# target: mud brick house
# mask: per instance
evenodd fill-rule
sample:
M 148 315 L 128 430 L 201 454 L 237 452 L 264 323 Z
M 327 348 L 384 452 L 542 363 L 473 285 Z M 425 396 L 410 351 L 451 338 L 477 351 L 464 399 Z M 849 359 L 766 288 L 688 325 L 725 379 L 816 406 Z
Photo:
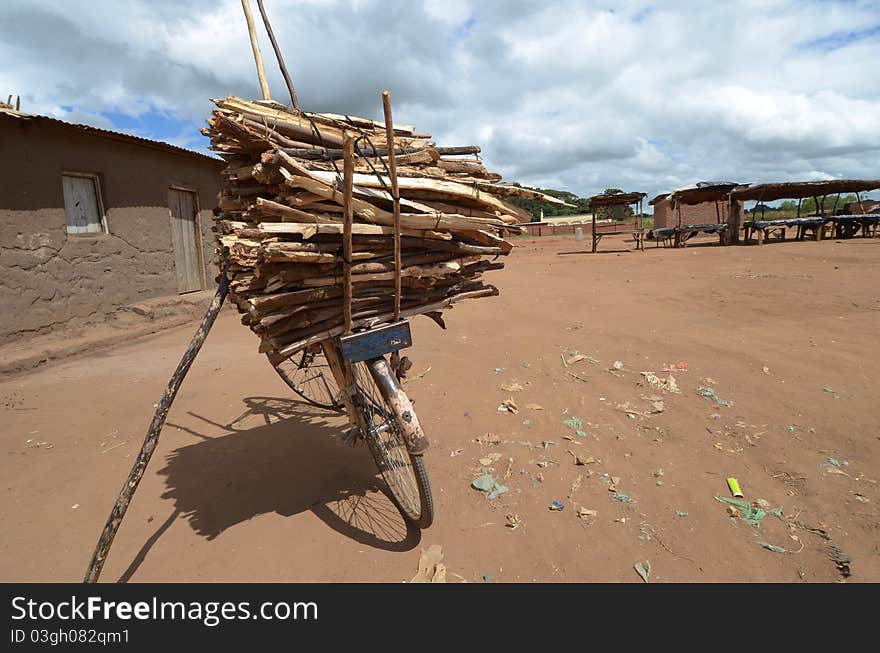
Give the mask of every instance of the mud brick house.
M 211 213 L 216 204 L 223 161 L 165 143 L 16 111 L 0 106 L 0 303 L 0 340 L 5 341 L 66 326 L 76 326 L 112 313 L 122 306 L 162 296 L 208 289 L 213 285 L 212 260 Z
M 727 203 L 720 203 L 717 210 L 715 200 L 691 205 L 687 204 L 681 204 L 681 216 L 682 224 L 709 224 L 727 221 Z M 671 193 L 664 193 L 653 198 L 649 203 L 654 209 L 654 219 L 653 224 L 655 228 L 672 227 L 677 226 L 677 217 L 674 213 L 671 198 Z M 721 214 L 720 221 L 718 214 L 719 210 Z

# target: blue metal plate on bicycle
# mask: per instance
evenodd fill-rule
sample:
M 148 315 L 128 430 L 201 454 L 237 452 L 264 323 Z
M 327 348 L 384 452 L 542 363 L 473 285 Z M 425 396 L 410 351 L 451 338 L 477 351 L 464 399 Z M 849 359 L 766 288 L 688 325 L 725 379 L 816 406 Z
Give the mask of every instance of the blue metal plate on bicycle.
M 340 348 L 344 362 L 349 364 L 379 357 L 411 346 L 412 342 L 409 324 L 407 320 L 343 337 L 340 340 Z

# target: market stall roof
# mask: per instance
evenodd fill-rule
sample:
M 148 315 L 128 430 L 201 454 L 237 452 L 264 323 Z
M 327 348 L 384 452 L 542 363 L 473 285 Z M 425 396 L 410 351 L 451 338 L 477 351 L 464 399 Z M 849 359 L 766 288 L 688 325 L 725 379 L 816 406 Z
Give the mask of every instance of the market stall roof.
M 656 204 L 658 202 L 666 198 L 671 194 L 669 193 L 660 193 L 653 198 L 647 203 L 652 206 Z
M 631 193 L 601 194 L 593 196 L 589 199 L 591 207 L 607 206 L 622 205 L 627 205 L 639 202 L 646 196 L 646 193 L 636 192 L 629 192 Z
M 880 180 L 831 179 L 831 180 L 773 183 L 757 184 L 740 189 L 736 189 L 730 192 L 732 198 L 743 201 L 748 200 L 771 201 L 781 199 L 786 199 L 819 196 L 838 193 L 847 193 L 868 191 L 880 189 Z
M 704 202 L 713 201 L 726 200 L 731 191 L 737 188 L 744 188 L 747 186 L 734 182 L 701 182 L 692 187 L 688 187 L 676 190 L 669 194 L 670 199 L 684 204 L 691 205 L 699 204 Z

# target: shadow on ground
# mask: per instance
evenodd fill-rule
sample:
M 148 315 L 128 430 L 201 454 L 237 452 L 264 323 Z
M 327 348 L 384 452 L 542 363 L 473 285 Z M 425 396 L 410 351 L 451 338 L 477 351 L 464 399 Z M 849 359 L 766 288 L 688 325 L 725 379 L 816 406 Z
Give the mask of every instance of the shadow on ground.
M 199 415 L 191 414 L 214 428 L 223 428 L 226 434 L 211 437 L 188 428 L 184 429 L 204 440 L 178 449 L 170 454 L 159 474 L 165 477 L 167 489 L 162 498 L 174 500 L 175 508 L 171 521 L 181 514 L 199 535 L 211 540 L 230 527 L 266 513 L 290 516 L 309 510 L 330 527 L 357 542 L 384 550 L 405 551 L 414 548 L 420 540 L 420 531 L 404 520 L 386 494 L 387 490 L 366 447 L 341 446 L 338 440 L 346 423 L 334 414 L 291 400 L 267 397 L 245 398 L 246 411 L 229 424 L 219 424 Z M 171 522 L 165 522 L 146 543 L 120 580 L 127 581 Z

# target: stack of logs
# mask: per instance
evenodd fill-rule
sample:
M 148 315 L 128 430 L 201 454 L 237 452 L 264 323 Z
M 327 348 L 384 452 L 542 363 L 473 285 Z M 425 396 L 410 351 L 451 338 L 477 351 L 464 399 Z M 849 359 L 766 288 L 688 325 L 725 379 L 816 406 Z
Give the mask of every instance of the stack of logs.
M 459 300 L 497 295 L 498 289 L 481 281 L 482 272 L 503 267 L 496 257 L 508 254 L 513 246 L 502 236 L 522 231 L 517 223 L 530 220 L 530 213 L 501 198 L 515 196 L 559 203 L 557 199 L 517 186 L 497 184 L 501 176 L 487 171 L 478 158 L 479 146 L 440 147 L 410 126 L 393 126 L 393 143 L 388 142 L 385 125 L 368 119 L 330 114 L 304 113 L 270 101 L 250 102 L 233 97 L 214 101 L 217 107 L 203 132 L 211 138 L 211 147 L 226 159 L 216 225 L 220 269 L 228 264 L 231 298 L 242 314 L 242 321 L 261 337 L 260 351 L 287 354 L 343 332 L 343 143 L 346 136 L 356 137 L 352 196 L 351 317 L 354 328 L 393 321 L 395 284 L 393 195 L 387 154 L 394 147 L 401 227 L 401 318 L 427 313 L 442 325 L 438 311 Z

